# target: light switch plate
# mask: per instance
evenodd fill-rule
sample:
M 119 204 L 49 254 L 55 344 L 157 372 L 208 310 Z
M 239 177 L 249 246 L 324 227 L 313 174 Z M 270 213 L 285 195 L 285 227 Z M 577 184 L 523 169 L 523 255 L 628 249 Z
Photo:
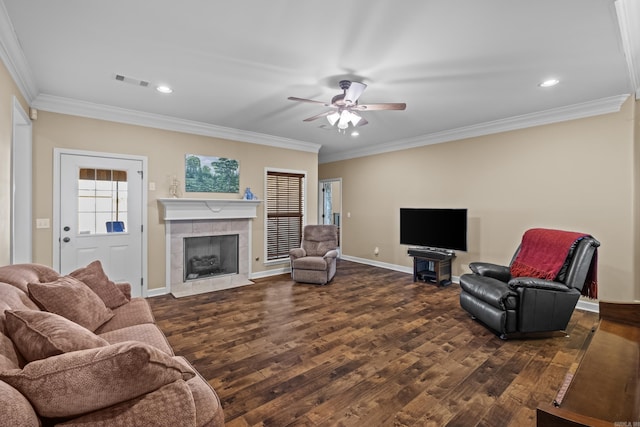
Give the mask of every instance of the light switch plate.
M 50 228 L 50 219 L 48 218 L 40 218 L 36 219 L 36 228 L 39 229 L 45 229 Z

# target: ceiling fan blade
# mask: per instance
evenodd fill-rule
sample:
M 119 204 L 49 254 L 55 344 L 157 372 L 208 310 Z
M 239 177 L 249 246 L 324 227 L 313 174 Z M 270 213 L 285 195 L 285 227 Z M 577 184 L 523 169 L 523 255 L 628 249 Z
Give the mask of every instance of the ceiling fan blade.
M 344 99 L 345 103 L 351 104 L 355 104 L 358 99 L 363 93 L 367 86 L 366 84 L 358 82 L 351 82 L 351 83 L 345 94 Z
M 289 100 L 302 102 L 311 103 L 321 104 L 326 106 L 330 106 L 326 102 L 308 99 L 295 97 L 288 97 Z
M 360 127 L 365 125 L 369 123 L 368 122 L 365 118 L 361 118 L 361 119 L 358 123 L 356 127 Z
M 360 104 L 352 108 L 359 111 L 365 111 L 386 110 L 406 110 L 406 103 L 379 103 L 377 104 Z
M 302 121 L 308 122 L 313 121 L 320 118 L 325 117 L 334 112 L 332 111 L 327 111 L 325 112 L 305 119 Z

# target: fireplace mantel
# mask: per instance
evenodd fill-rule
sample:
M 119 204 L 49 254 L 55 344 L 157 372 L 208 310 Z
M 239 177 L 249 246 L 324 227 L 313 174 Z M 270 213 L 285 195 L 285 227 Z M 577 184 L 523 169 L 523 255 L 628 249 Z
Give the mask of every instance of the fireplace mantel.
M 251 224 L 253 219 L 257 217 L 257 208 L 261 200 L 182 198 L 162 198 L 157 201 L 164 207 L 164 212 L 161 216 L 165 223 L 166 267 L 166 285 L 168 290 L 177 297 L 254 284 L 251 280 Z M 217 236 L 238 234 L 238 270 L 236 274 L 217 275 L 185 281 L 184 270 L 185 255 L 184 250 L 184 240 L 189 237 Z
M 227 219 L 257 218 L 257 207 L 261 201 L 257 200 L 227 199 L 178 198 L 158 198 L 158 202 L 164 206 L 164 213 L 163 218 L 165 221 L 186 220 Z

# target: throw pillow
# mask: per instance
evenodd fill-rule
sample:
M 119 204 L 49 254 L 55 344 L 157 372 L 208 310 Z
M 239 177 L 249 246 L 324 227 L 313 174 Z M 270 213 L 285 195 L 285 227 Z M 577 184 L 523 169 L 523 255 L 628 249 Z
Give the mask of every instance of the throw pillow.
M 103 347 L 67 353 L 28 363 L 22 370 L 16 369 L 0 372 L 0 380 L 5 381 L 26 396 L 40 416 L 53 418 L 75 416 L 108 407 L 146 394 L 177 380 L 189 380 L 195 376 L 194 372 L 167 354 L 144 343 L 133 341 L 128 341 Z
M 101 298 L 107 307 L 113 309 L 125 304 L 129 301 L 112 280 L 110 280 L 104 271 L 101 262 L 97 260 L 84 267 L 71 272 L 69 275 L 76 278 L 84 283 Z
M 82 282 L 75 278 L 68 276 L 63 276 L 52 282 L 44 283 L 28 283 L 29 296 L 44 310 L 58 314 L 88 329 L 93 332 L 100 326 L 112 318 L 114 314 L 94 292 Z
M 27 362 L 46 358 L 68 352 L 105 346 L 109 344 L 106 340 L 96 335 L 87 329 L 63 317 L 53 313 L 31 310 L 15 310 L 13 311 L 5 311 L 6 316 L 5 325 L 7 331 L 18 350 Z

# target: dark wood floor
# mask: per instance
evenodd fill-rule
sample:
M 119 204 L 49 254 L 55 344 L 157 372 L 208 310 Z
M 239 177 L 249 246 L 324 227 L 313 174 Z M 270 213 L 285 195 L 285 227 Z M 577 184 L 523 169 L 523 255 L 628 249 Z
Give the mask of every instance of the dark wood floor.
M 584 350 L 585 339 L 597 320 L 597 314 L 575 311 L 568 329 L 569 337 L 504 341 L 470 318 L 459 306 L 459 287 L 455 284 L 441 288 L 429 284 L 412 282 L 412 275 L 340 260 L 336 277 L 328 286 L 296 284 L 286 275 L 257 280 L 255 285 L 178 299 L 168 296 L 149 299 L 159 325 L 177 353 L 188 358 L 216 390 L 223 404 L 227 426 L 442 426 L 535 426 L 535 409 L 539 402 L 551 402 L 567 372 L 578 360 Z

